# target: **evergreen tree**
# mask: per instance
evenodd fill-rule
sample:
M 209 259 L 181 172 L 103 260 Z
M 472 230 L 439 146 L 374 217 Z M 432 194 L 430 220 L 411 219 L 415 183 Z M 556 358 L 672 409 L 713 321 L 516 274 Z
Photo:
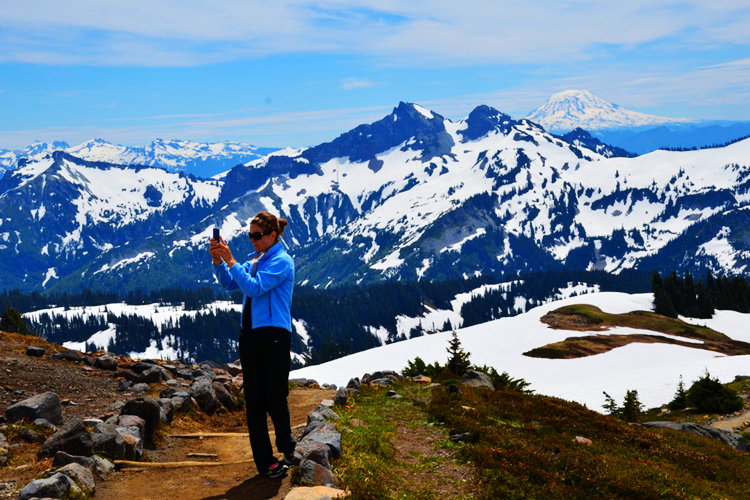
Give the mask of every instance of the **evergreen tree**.
M 674 398 L 667 406 L 669 410 L 673 411 L 684 410 L 687 406 L 687 395 L 684 386 L 682 375 L 681 375 L 677 390 L 675 394 Z
M 638 399 L 638 394 L 636 390 L 628 390 L 626 395 L 620 417 L 628 422 L 633 422 L 637 423 L 641 421 L 642 415 L 642 410 L 643 406 Z
M 606 402 L 602 407 L 606 410 L 608 415 L 618 417 L 621 411 L 620 407 L 619 407 L 614 399 L 607 393 L 603 392 Z
M 664 282 L 658 272 L 654 271 L 652 278 L 652 292 L 654 296 L 654 312 L 661 315 L 674 318 L 677 318 L 677 313 L 671 299 Z
M 696 408 L 697 411 L 705 413 L 714 413 L 725 414 L 740 410 L 744 405 L 744 401 L 738 396 L 736 392 L 722 384 L 718 379 L 712 379 L 707 371 L 702 378 L 693 383 L 687 394 L 686 402 L 688 406 Z
M 446 367 L 449 370 L 455 375 L 462 376 L 468 371 L 471 365 L 470 360 L 469 362 L 470 353 L 463 351 L 460 341 L 456 332 L 452 331 L 452 338 L 449 342 L 449 346 L 446 351 L 450 354 Z
M 31 331 L 24 320 L 21 314 L 17 309 L 11 307 L 4 310 L 0 317 L 0 330 L 12 333 L 18 333 L 26 335 L 30 334 Z

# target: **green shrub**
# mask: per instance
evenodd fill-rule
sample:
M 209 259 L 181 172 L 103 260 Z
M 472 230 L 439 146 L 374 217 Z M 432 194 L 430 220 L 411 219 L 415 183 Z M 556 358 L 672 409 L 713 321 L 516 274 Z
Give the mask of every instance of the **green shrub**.
M 687 395 L 685 390 L 683 380 L 681 375 L 680 379 L 676 393 L 673 400 L 667 405 L 668 409 L 672 411 L 676 411 L 683 410 L 688 407 L 687 400 Z
M 734 412 L 743 408 L 744 404 L 743 400 L 739 397 L 735 391 L 725 386 L 717 379 L 712 379 L 707 371 L 705 375 L 695 382 L 693 384 L 687 393 L 686 401 L 688 406 L 694 407 L 697 411 L 705 413 L 714 413 L 725 414 Z

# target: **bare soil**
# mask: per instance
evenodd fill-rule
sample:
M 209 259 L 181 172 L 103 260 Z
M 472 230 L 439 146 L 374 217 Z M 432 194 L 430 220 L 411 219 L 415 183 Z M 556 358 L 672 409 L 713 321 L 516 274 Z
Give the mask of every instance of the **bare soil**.
M 142 467 L 122 465 L 105 479 L 97 482 L 96 498 L 100 500 L 137 500 L 177 498 L 183 500 L 282 499 L 292 488 L 290 475 L 274 481 L 257 475 L 248 440 L 244 412 L 222 412 L 210 417 L 201 414 L 197 419 L 178 419 L 158 435 L 156 449 L 146 451 Z M 37 394 L 50 391 L 56 393 L 64 403 L 63 416 L 66 421 L 72 418 L 106 418 L 117 413 L 115 403 L 141 396 L 133 393 L 118 392 L 113 373 L 94 369 L 84 364 L 51 359 L 51 355 L 64 349 L 38 338 L 0 332 L 0 415 L 4 415 L 8 406 Z M 51 459 L 38 460 L 36 454 L 41 445 L 12 441 L 8 465 L 0 467 L 0 498 L 16 498 L 18 491 L 51 467 Z M 322 389 L 297 388 L 291 391 L 289 401 L 293 427 L 304 426 L 311 410 L 325 399 L 332 399 L 336 392 Z M 30 357 L 25 354 L 28 345 L 44 347 L 47 351 L 43 357 Z M 177 437 L 196 433 L 224 435 L 219 437 Z M 156 384 L 152 389 L 157 394 L 162 387 Z

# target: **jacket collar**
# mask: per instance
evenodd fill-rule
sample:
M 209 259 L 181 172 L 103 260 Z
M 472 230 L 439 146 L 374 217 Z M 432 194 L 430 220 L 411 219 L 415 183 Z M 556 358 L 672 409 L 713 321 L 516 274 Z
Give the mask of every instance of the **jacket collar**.
M 266 258 L 269 256 L 274 255 L 279 252 L 283 252 L 284 248 L 281 241 L 277 241 L 265 254 L 261 255 L 260 253 L 256 252 L 251 255 L 250 258 Z

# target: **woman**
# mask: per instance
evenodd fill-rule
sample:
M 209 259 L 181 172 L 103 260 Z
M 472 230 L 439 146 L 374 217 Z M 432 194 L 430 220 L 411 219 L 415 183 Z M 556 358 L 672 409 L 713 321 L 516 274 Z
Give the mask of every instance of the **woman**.
M 227 290 L 240 289 L 244 295 L 241 330 L 239 340 L 240 361 L 242 365 L 248 430 L 255 464 L 260 474 L 273 478 L 282 476 L 294 460 L 295 442 L 291 434 L 290 414 L 287 401 L 290 365 L 291 319 L 290 311 L 295 272 L 293 260 L 285 250 L 280 238 L 289 222 L 266 212 L 260 212 L 251 221 L 249 234 L 256 253 L 244 264 L 237 263 L 223 238 L 210 240 L 210 248 L 215 274 L 220 284 Z M 276 435 L 277 450 L 284 454 L 284 461 L 279 461 L 274 457 L 267 424 L 267 414 L 271 416 Z

